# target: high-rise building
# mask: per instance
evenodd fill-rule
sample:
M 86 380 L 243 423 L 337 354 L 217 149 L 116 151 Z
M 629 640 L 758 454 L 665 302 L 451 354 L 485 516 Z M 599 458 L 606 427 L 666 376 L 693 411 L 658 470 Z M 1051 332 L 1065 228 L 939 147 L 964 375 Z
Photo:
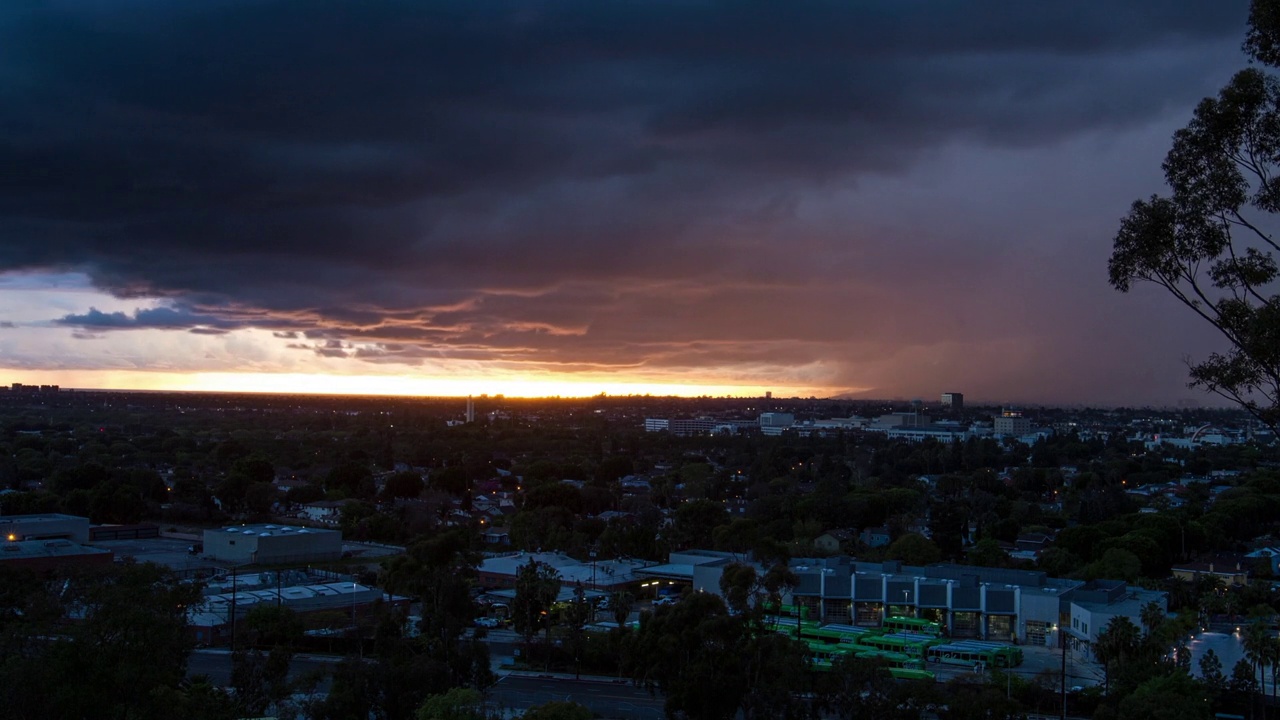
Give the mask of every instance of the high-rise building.
M 468 395 L 466 407 L 466 423 L 474 423 L 475 419 L 475 412 L 474 401 L 472 397 Z
M 957 410 L 963 409 L 964 403 L 964 397 L 962 393 L 947 392 L 941 394 L 941 404 L 944 406 L 950 407 Z

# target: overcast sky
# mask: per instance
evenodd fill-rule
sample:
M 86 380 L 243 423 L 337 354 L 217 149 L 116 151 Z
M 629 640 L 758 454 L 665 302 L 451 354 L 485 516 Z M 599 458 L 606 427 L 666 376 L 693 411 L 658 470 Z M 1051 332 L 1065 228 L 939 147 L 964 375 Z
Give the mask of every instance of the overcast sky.
M 267 388 L 271 378 L 333 376 L 332 390 L 347 376 L 423 382 L 424 391 L 513 391 L 519 378 L 580 384 L 583 394 L 649 384 L 932 399 L 945 390 L 996 402 L 1163 404 L 1201 395 L 1186 388 L 1184 357 L 1202 357 L 1216 347 L 1213 335 L 1153 288 L 1120 295 L 1105 283 L 1112 236 L 1131 201 L 1164 190 L 1159 162 L 1194 106 L 1242 68 L 1246 0 L 1079 0 L 1071 2 L 908 0 L 591 0 L 539 1 L 17 0 L 0 5 L 0 368 L 26 382 L 173 387 L 201 372 L 206 386 Z

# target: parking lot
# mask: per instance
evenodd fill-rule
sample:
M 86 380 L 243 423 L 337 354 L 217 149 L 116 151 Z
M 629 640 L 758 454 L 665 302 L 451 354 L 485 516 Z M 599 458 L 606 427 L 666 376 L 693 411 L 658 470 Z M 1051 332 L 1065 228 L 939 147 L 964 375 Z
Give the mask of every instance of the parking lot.
M 162 538 L 93 541 L 90 545 L 110 550 L 114 553 L 118 562 L 132 558 L 138 562 L 152 562 L 179 571 L 185 571 L 211 567 L 213 563 L 189 552 L 192 541 L 186 539 Z

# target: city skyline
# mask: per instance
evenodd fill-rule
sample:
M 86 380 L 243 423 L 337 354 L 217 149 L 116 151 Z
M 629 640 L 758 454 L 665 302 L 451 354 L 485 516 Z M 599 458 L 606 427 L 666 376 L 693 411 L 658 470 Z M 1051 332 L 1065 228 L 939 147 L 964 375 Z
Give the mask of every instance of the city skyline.
M 349 4 L 320 15 L 294 2 L 185 4 L 134 0 L 0 9 L 0 128 L 0 374 L 14 382 L 112 388 L 441 395 L 756 395 L 935 399 L 953 390 L 976 402 L 1171 405 L 1188 398 L 1210 406 L 1215 398 L 1186 388 L 1185 357 L 1201 358 L 1220 346 L 1212 331 L 1152 288 L 1117 294 L 1106 283 L 1112 238 L 1131 201 L 1165 190 L 1159 167 L 1173 133 L 1246 62 L 1241 51 L 1247 3 L 1092 2 L 1059 9 L 1005 1 L 942 9 L 925 3 L 789 4 L 786 11 L 733 3 Z

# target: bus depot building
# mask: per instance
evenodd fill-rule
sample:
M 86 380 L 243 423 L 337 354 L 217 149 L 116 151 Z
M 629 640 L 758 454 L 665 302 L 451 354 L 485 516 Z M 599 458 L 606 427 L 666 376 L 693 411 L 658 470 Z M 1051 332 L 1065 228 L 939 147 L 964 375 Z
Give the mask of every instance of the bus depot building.
M 800 582 L 782 602 L 802 609 L 807 619 L 825 623 L 879 628 L 887 617 L 900 616 L 922 618 L 938 622 L 949 637 L 1057 647 L 1069 636 L 1074 644 L 1092 644 L 1112 617 L 1126 617 L 1141 627 L 1140 609 L 1151 601 L 1167 612 L 1167 595 L 1116 581 L 1058 579 L 1039 571 L 952 565 L 906 566 L 896 561 L 868 563 L 847 556 L 815 559 L 792 559 L 789 566 Z M 673 553 L 664 570 L 686 575 L 694 590 L 720 594 L 720 579 L 725 567 L 742 560 L 740 555 L 706 550 Z

